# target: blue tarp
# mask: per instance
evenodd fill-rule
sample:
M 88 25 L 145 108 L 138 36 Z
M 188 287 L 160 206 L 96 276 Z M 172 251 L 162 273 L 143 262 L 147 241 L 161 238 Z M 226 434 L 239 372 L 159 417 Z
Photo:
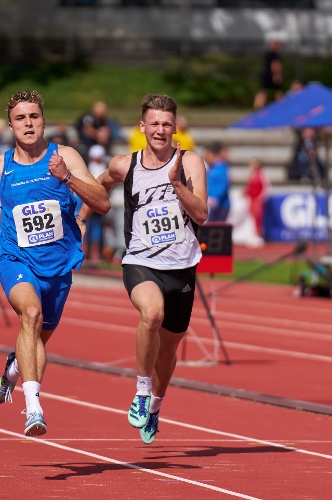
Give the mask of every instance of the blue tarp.
M 319 127 L 320 126 L 332 125 L 332 89 L 329 88 L 319 83 L 310 83 L 301 90 L 289 92 L 285 97 L 268 105 L 263 108 L 248 115 L 242 119 L 229 126 L 229 128 L 259 129 L 262 128 L 287 127 L 301 128 L 309 126 Z

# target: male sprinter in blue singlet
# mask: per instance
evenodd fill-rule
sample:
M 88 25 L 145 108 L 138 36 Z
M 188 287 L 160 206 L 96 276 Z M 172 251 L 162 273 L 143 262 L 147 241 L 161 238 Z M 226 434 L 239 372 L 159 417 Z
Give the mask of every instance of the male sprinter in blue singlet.
M 81 156 L 73 148 L 46 142 L 44 137 L 45 123 L 43 112 L 43 98 L 35 91 L 24 90 L 11 96 L 7 103 L 9 126 L 15 140 L 15 147 L 0 156 L 0 173 L 1 177 L 0 192 L 2 211 L 2 224 L 0 238 L 0 280 L 9 302 L 20 318 L 20 328 L 16 343 L 16 350 L 8 356 L 5 371 L 0 381 L 0 404 L 11 399 L 11 394 L 20 375 L 21 376 L 26 405 L 26 421 L 24 435 L 37 436 L 46 433 L 46 425 L 39 399 L 40 386 L 46 365 L 45 345 L 58 325 L 72 282 L 72 269 L 80 269 L 84 254 L 81 249 L 82 235 L 76 222 L 74 192 L 92 209 L 101 213 L 107 213 L 110 207 L 106 190 L 90 174 Z
M 126 250 L 122 261 L 125 286 L 133 304 L 140 314 L 136 338 L 137 391 L 128 414 L 129 423 L 140 430 L 141 439 L 147 444 L 153 442 L 158 429 L 158 413 L 176 364 L 176 354 L 177 348 L 188 327 L 194 298 L 196 267 L 201 257 L 201 250 L 196 235 L 197 226 L 205 221 L 208 213 L 207 204 L 206 172 L 203 159 L 194 152 L 180 150 L 179 143 L 175 149 L 172 144 L 172 137 L 176 130 L 176 115 L 177 105 L 173 98 L 166 95 L 145 95 L 142 104 L 142 117 L 139 129 L 146 135 L 147 147 L 131 155 L 116 156 L 111 160 L 107 171 L 97 178 L 108 192 L 117 183 L 124 182 L 125 210 L 125 232 Z M 92 211 L 84 204 L 80 211 L 80 217 L 85 220 Z M 78 221 L 83 233 L 85 224 Z

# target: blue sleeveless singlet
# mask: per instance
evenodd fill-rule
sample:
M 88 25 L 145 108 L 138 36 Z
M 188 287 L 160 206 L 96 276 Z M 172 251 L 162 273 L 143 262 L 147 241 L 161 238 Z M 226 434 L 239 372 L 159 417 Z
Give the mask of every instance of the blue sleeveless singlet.
M 19 164 L 13 160 L 14 149 L 7 151 L 4 156 L 4 165 L 0 187 L 0 196 L 2 208 L 2 223 L 0 237 L 0 252 L 1 260 L 19 261 L 27 265 L 36 275 L 46 277 L 62 276 L 74 269 L 80 269 L 84 256 L 81 246 L 81 233 L 75 219 L 75 213 L 76 202 L 69 187 L 51 175 L 48 169 L 48 164 L 54 150 L 58 150 L 58 145 L 50 143 L 43 158 L 32 165 Z

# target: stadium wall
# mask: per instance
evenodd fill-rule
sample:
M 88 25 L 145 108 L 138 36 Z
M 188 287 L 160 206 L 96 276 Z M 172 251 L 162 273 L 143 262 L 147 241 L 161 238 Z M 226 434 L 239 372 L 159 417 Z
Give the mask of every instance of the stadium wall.
M 330 55 L 332 50 L 332 2 L 328 0 L 312 0 L 313 8 L 225 8 L 209 6 L 219 2 L 208 1 L 170 0 L 151 2 L 156 6 L 133 6 L 123 0 L 97 0 L 90 6 L 78 5 L 86 2 L 75 0 L 17 0 L 13 2 L 0 0 L 0 62 L 20 60 L 70 60 L 82 54 L 95 62 L 110 64 L 117 62 L 129 63 L 149 60 L 151 64 L 164 64 L 165 58 L 172 55 L 187 56 L 208 51 L 222 51 L 240 53 L 249 53 L 262 51 L 268 40 L 277 37 L 284 41 L 284 52 L 306 55 Z

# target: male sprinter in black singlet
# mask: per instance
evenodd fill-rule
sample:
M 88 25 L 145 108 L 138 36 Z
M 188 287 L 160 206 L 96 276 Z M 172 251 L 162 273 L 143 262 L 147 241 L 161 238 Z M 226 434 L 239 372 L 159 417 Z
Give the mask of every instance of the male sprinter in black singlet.
M 116 183 L 124 182 L 125 212 L 125 234 L 126 250 L 122 259 L 124 283 L 133 304 L 140 314 L 136 339 L 137 391 L 128 414 L 130 424 L 140 429 L 141 439 L 147 444 L 153 442 L 158 429 L 158 413 L 176 364 L 176 354 L 177 348 L 189 325 L 194 298 L 196 267 L 201 258 L 201 249 L 196 237 L 197 226 L 205 222 L 208 213 L 207 204 L 206 171 L 202 158 L 194 152 L 180 150 L 179 143 L 175 149 L 172 145 L 172 136 L 176 131 L 176 115 L 177 105 L 173 98 L 166 95 L 151 94 L 144 97 L 142 103 L 142 117 L 139 129 L 146 135 L 147 147 L 135 153 L 122 156 L 116 156 L 111 160 L 107 171 L 99 176 L 98 180 L 109 192 Z M 83 233 L 84 222 L 92 211 L 83 204 L 79 214 Z

